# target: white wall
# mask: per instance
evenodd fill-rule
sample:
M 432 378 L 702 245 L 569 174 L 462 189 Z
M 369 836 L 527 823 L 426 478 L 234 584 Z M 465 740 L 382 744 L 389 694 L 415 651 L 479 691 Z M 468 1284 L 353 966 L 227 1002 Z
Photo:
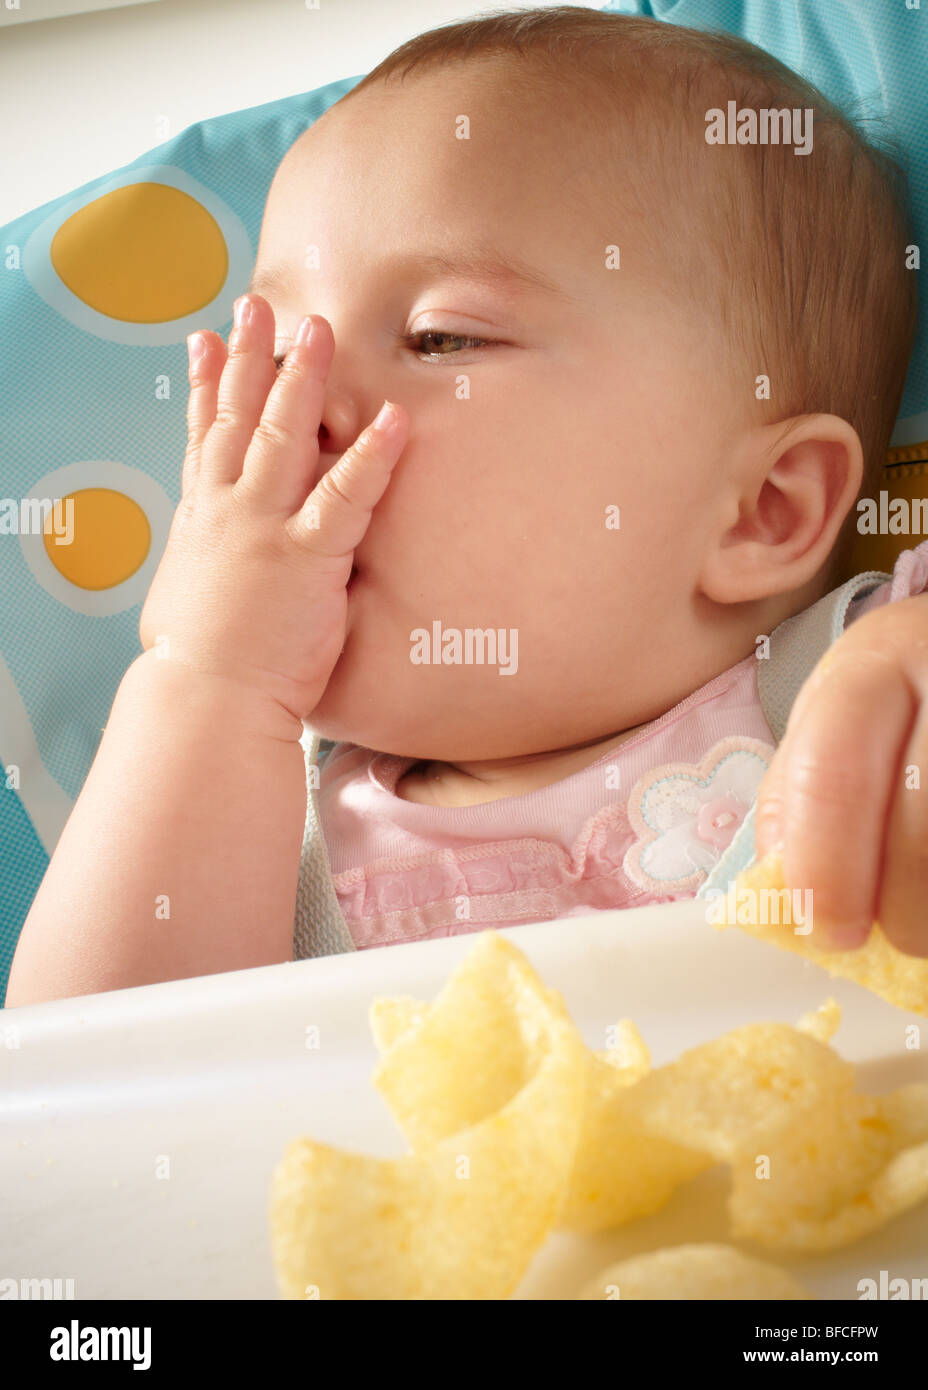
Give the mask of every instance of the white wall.
M 162 0 L 51 20 L 7 24 L 0 29 L 0 167 L 0 224 L 125 164 L 199 120 L 314 89 L 330 81 L 365 73 L 401 42 L 429 28 L 493 10 L 530 7 L 524 3 L 496 3 L 492 0 L 309 0 L 319 8 L 307 8 L 306 0 Z M 25 22 L 31 0 L 20 0 Z M 554 0 L 535 0 L 548 7 Z

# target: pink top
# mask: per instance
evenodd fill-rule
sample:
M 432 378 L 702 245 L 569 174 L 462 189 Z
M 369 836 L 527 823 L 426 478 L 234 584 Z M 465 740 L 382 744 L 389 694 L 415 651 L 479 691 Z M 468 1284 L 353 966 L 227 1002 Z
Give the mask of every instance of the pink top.
M 551 785 L 520 795 L 460 808 L 431 807 L 405 801 L 395 794 L 396 781 L 417 759 L 377 753 L 349 743 L 336 743 L 321 765 L 319 811 L 339 904 L 357 949 L 466 933 L 479 930 L 692 897 L 748 812 L 777 745 L 758 698 L 757 661 L 753 652 L 588 766 Z M 846 624 L 875 607 L 928 588 L 928 541 L 898 557 L 891 580 L 849 606 Z

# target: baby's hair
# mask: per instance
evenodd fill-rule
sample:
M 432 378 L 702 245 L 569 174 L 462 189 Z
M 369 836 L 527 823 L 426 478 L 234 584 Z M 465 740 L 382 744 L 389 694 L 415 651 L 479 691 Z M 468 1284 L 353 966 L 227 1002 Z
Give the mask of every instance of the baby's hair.
M 901 401 L 916 325 L 916 276 L 906 266 L 906 248 L 912 244 L 904 154 L 883 120 L 849 101 L 845 112 L 777 59 L 740 37 L 585 8 L 558 7 L 490 13 L 428 31 L 399 46 L 357 84 L 343 101 L 377 82 L 470 59 L 498 65 L 504 89 L 520 100 L 545 99 L 567 120 L 580 117 L 585 135 L 605 156 L 589 160 L 590 189 L 600 198 L 616 197 L 618 244 L 625 218 L 635 218 L 644 229 L 655 287 L 667 286 L 707 317 L 707 369 L 725 370 L 758 424 L 825 411 L 849 421 L 860 437 L 865 460 L 860 496 L 875 492 Z M 706 142 L 707 113 L 732 101 L 738 110 L 812 109 L 813 152 L 799 155 L 792 144 L 712 144 Z M 856 509 L 852 508 L 829 562 L 828 579 L 837 574 L 853 535 Z M 770 378 L 770 399 L 756 400 L 756 379 Z M 641 156 L 636 180 L 628 177 L 627 150 Z

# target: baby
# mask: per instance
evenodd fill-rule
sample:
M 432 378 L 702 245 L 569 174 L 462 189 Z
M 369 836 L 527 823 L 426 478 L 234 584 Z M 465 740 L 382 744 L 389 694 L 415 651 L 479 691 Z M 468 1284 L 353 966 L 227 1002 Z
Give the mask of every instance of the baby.
M 821 943 L 859 945 L 881 903 L 899 948 L 928 954 L 907 904 L 925 885 L 924 856 L 911 851 L 921 814 L 896 777 L 927 677 L 926 547 L 902 556 L 892 585 L 866 586 L 848 605 L 846 632 L 806 684 L 782 745 L 757 692 L 768 635 L 834 589 L 853 536 L 856 498 L 874 483 L 898 411 L 916 319 L 904 195 L 896 169 L 813 89 L 747 42 L 644 20 L 567 7 L 491 16 L 427 33 L 398 49 L 294 143 L 273 177 L 250 291 L 237 300 L 228 350 L 215 332 L 193 335 L 183 496 L 139 626 L 144 651 L 125 673 L 94 763 L 22 930 L 7 1005 L 292 960 L 295 904 L 307 871 L 304 723 L 334 746 L 322 766 L 317 805 L 346 935 L 329 950 L 369 946 L 693 896 L 733 834 L 769 766 L 757 834 L 786 840 L 788 877 L 814 886 Z M 804 111 L 803 147 L 709 139 L 729 101 L 740 111 Z M 647 811 L 649 789 L 684 767 L 707 793 L 690 823 L 660 838 Z M 898 849 L 879 880 L 887 822 Z M 833 851 L 849 845 L 854 864 L 836 873 Z M 849 829 L 850 796 L 863 808 Z

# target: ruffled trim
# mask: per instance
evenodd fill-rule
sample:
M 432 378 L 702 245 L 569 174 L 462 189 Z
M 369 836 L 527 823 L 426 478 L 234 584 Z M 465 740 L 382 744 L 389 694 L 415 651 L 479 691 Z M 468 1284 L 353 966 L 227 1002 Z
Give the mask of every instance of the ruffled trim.
M 622 862 L 635 836 L 623 801 L 606 806 L 586 823 L 570 854 L 557 844 L 530 837 L 421 852 L 409 856 L 386 858 L 334 876 L 335 891 L 355 944 L 360 948 L 469 931 L 478 926 L 558 919 L 580 906 L 592 911 L 674 900 L 678 895 L 643 890 L 624 874 Z

